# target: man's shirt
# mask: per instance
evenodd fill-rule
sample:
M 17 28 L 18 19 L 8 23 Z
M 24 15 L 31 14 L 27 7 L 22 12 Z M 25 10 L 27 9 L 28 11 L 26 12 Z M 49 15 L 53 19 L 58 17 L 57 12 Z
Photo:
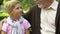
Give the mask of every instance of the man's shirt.
M 54 1 L 50 7 L 47 8 L 49 9 L 43 9 L 42 7 L 41 12 L 41 25 L 40 25 L 42 29 L 41 30 L 41 34 L 55 34 L 55 28 L 56 30 L 55 25 L 55 19 L 57 11 L 58 3 L 57 1 Z M 39 4 L 38 7 L 40 7 Z

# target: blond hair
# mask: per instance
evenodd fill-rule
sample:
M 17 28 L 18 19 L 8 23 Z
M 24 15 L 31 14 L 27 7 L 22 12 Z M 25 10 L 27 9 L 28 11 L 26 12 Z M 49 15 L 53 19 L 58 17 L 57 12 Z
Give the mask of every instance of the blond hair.
M 15 5 L 20 3 L 20 2 L 15 0 L 16 1 L 10 1 L 6 2 L 5 6 L 7 10 L 14 10 L 12 9 L 16 6 Z M 22 4 L 20 4 L 20 5 L 21 5 Z

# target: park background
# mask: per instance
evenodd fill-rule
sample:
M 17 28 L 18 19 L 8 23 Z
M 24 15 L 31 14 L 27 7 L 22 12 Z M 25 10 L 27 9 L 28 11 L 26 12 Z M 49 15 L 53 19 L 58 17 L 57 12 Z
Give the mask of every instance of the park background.
M 5 4 L 7 1 L 11 1 L 9 0 L 0 0 L 0 22 L 3 18 L 7 18 L 9 16 L 7 12 L 6 11 Z M 23 11 L 25 13 L 27 13 L 32 6 L 36 4 L 35 3 L 33 0 L 17 0 L 22 3 Z M 56 0 L 59 2 L 60 2 L 60 0 Z M 31 28 L 30 31 L 32 31 Z M 0 33 L 1 33 L 1 32 L 0 31 Z
M 7 1 L 11 1 L 9 0 L 0 0 L 0 21 L 4 18 L 9 16 L 6 12 L 5 4 Z M 22 3 L 23 11 L 24 13 L 28 12 L 29 8 L 33 6 L 31 5 L 34 5 L 36 3 L 32 0 L 17 0 Z
M 17 0 L 22 3 L 23 11 L 25 13 L 27 13 L 29 11 L 30 7 L 31 7 L 36 3 L 32 0 Z M 9 16 L 6 12 L 5 4 L 7 1 L 11 1 L 9 0 L 0 0 L 0 19 L 1 21 L 4 17 L 5 18 Z M 60 2 L 60 0 L 56 0 L 59 2 Z

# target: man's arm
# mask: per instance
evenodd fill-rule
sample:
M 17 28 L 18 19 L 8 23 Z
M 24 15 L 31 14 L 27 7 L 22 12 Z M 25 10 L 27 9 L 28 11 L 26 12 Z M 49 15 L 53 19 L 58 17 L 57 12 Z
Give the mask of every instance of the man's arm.
M 32 12 L 31 8 L 28 12 L 23 15 L 23 17 L 29 21 L 31 24 L 32 16 Z

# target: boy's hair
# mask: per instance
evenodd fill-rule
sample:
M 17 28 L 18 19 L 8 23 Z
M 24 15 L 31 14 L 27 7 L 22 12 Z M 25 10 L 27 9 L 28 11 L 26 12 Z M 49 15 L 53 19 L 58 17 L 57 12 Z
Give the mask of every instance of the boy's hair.
M 9 11 L 10 10 L 14 10 L 12 9 L 16 6 L 15 5 L 20 3 L 20 2 L 15 0 L 16 1 L 10 1 L 6 2 L 6 4 L 5 5 L 7 10 Z M 20 4 L 20 5 L 21 5 L 22 4 Z

